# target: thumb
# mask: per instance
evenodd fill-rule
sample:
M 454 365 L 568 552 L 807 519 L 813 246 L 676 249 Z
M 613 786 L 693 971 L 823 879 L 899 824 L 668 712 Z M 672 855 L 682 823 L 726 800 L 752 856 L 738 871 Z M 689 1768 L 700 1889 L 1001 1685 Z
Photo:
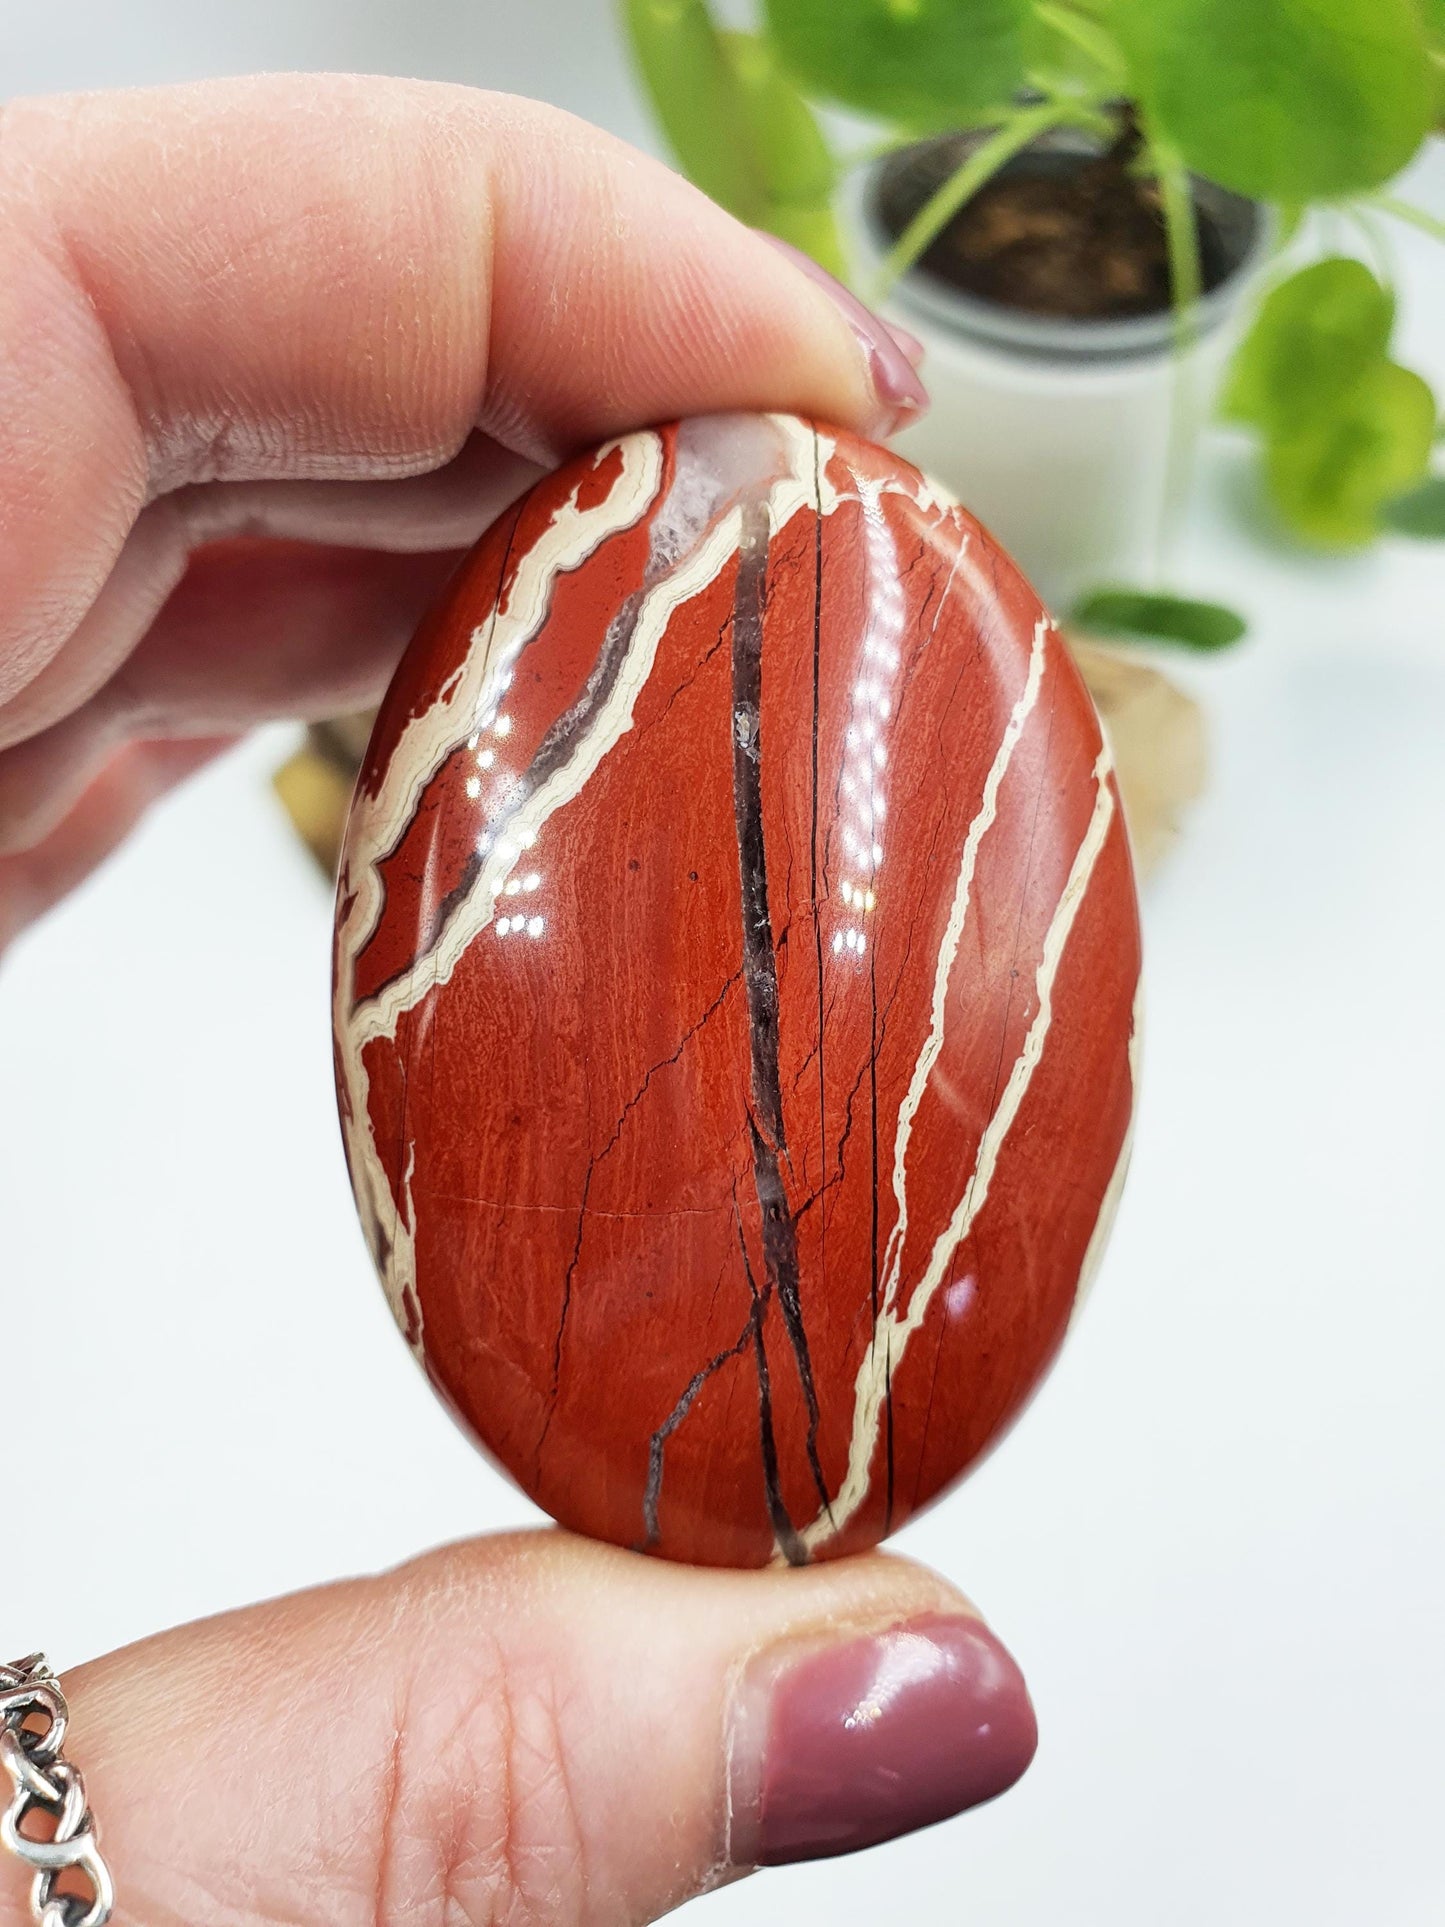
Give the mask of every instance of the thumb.
M 71 1759 L 81 1768 L 117 1889 L 116 1927 L 294 1927 L 648 1921 L 752 1865 L 844 1852 L 938 1820 L 1005 1790 L 1027 1766 L 1036 1740 L 1032 1709 L 1016 1666 L 960 1596 L 924 1569 L 877 1555 L 796 1572 L 728 1573 L 671 1566 L 551 1532 L 480 1541 L 439 1552 L 382 1579 L 350 1582 L 165 1634 L 68 1675 Z M 22 1896 L 0 1877 L 0 1927 L 20 1927 Z

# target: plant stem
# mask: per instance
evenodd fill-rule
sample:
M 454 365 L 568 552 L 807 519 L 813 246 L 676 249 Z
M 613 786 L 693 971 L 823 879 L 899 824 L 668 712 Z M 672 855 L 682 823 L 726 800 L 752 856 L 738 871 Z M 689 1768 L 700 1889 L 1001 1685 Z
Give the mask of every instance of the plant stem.
M 1058 101 L 1058 114 L 1054 125 L 1075 127 L 1092 135 L 1106 147 L 1113 142 L 1118 130 L 1117 116 L 1088 99 L 1081 96 Z
M 907 147 L 911 143 L 894 132 L 859 146 L 835 153 L 836 166 L 840 174 L 849 173 L 860 167 L 870 166 Z
M 1171 147 L 1150 136 L 1147 150 L 1158 179 L 1169 261 L 1174 327 L 1175 359 L 1167 436 L 1164 496 L 1156 532 L 1155 571 L 1162 576 L 1177 538 L 1185 504 L 1199 426 L 1196 389 L 1189 353 L 1195 339 L 1201 276 L 1196 212 L 1188 171 Z
M 1438 240 L 1445 242 L 1445 221 L 1409 203 L 1392 196 L 1384 195 L 1368 196 L 1365 204 L 1412 226 Z
M 917 136 L 909 134 L 901 134 L 895 130 L 875 139 L 837 153 L 835 159 L 840 172 L 846 172 L 887 159 L 890 155 L 906 151 L 917 144 Z M 964 133 L 997 125 L 997 114 L 996 110 L 960 117 L 950 131 L 956 133 Z M 1077 110 L 1081 115 L 1085 110 L 1080 106 Z
M 952 218 L 986 182 L 1041 133 L 1072 118 L 1074 110 L 1066 104 L 1052 101 L 1016 111 L 943 183 L 910 220 L 880 266 L 868 292 L 873 304 L 883 300 L 899 277 L 916 262 Z
M 1193 311 L 1201 290 L 1198 236 L 1194 202 L 1187 171 L 1174 154 L 1151 143 L 1151 152 L 1157 174 L 1166 233 L 1172 295 L 1177 339 L 1185 346 L 1191 336 Z

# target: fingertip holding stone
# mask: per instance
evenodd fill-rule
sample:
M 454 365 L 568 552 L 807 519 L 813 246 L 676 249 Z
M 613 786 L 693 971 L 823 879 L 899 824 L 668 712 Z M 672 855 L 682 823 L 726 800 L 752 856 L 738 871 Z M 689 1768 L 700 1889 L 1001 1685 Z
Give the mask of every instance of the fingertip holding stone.
M 1015 1783 L 1032 1760 L 1038 1739 L 1034 1712 L 1023 1677 L 1012 1658 L 980 1619 L 933 1613 L 839 1645 L 787 1642 L 755 1656 L 741 1677 L 734 1704 L 730 1751 L 729 1858 L 739 1867 L 783 1864 L 850 1853 L 936 1823 L 997 1797 Z
M 894 433 L 928 409 L 929 394 L 917 371 L 924 354 L 923 344 L 907 330 L 889 324 L 867 307 L 850 289 L 800 249 L 763 230 L 756 230 L 760 237 L 790 261 L 832 300 L 844 317 L 864 353 L 870 381 L 880 406 L 880 421 L 874 425 L 877 433 Z

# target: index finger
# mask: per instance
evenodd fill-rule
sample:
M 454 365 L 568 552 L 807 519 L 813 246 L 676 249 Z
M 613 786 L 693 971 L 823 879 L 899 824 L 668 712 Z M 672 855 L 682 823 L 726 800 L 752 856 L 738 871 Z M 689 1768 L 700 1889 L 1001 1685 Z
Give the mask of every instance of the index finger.
M 35 674 L 96 595 L 143 503 L 177 485 L 210 479 L 376 477 L 412 474 L 446 461 L 477 428 L 530 459 L 546 461 L 617 429 L 707 409 L 788 407 L 878 431 L 890 426 L 900 397 L 879 395 L 876 355 L 819 287 L 666 169 L 568 116 L 519 99 L 424 83 L 298 76 L 12 104 L 0 129 L 0 528 L 0 701 Z

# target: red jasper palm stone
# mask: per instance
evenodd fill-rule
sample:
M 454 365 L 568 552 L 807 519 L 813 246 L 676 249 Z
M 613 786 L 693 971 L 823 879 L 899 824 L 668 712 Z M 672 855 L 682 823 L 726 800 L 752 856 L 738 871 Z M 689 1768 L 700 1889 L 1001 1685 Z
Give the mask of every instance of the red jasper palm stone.
M 900 459 L 847 433 L 787 417 L 706 417 L 612 441 L 541 482 L 481 540 L 401 664 L 376 726 L 349 823 L 338 898 L 334 1017 L 343 1126 L 359 1213 L 397 1320 L 441 1395 L 475 1437 L 557 1520 L 589 1534 L 689 1561 L 742 1566 L 836 1555 L 873 1545 L 958 1477 L 1013 1419 L 1057 1350 L 1105 1236 L 1128 1153 L 1139 936 L 1127 837 L 1096 715 L 1056 631 L 1017 568 L 970 516 Z

